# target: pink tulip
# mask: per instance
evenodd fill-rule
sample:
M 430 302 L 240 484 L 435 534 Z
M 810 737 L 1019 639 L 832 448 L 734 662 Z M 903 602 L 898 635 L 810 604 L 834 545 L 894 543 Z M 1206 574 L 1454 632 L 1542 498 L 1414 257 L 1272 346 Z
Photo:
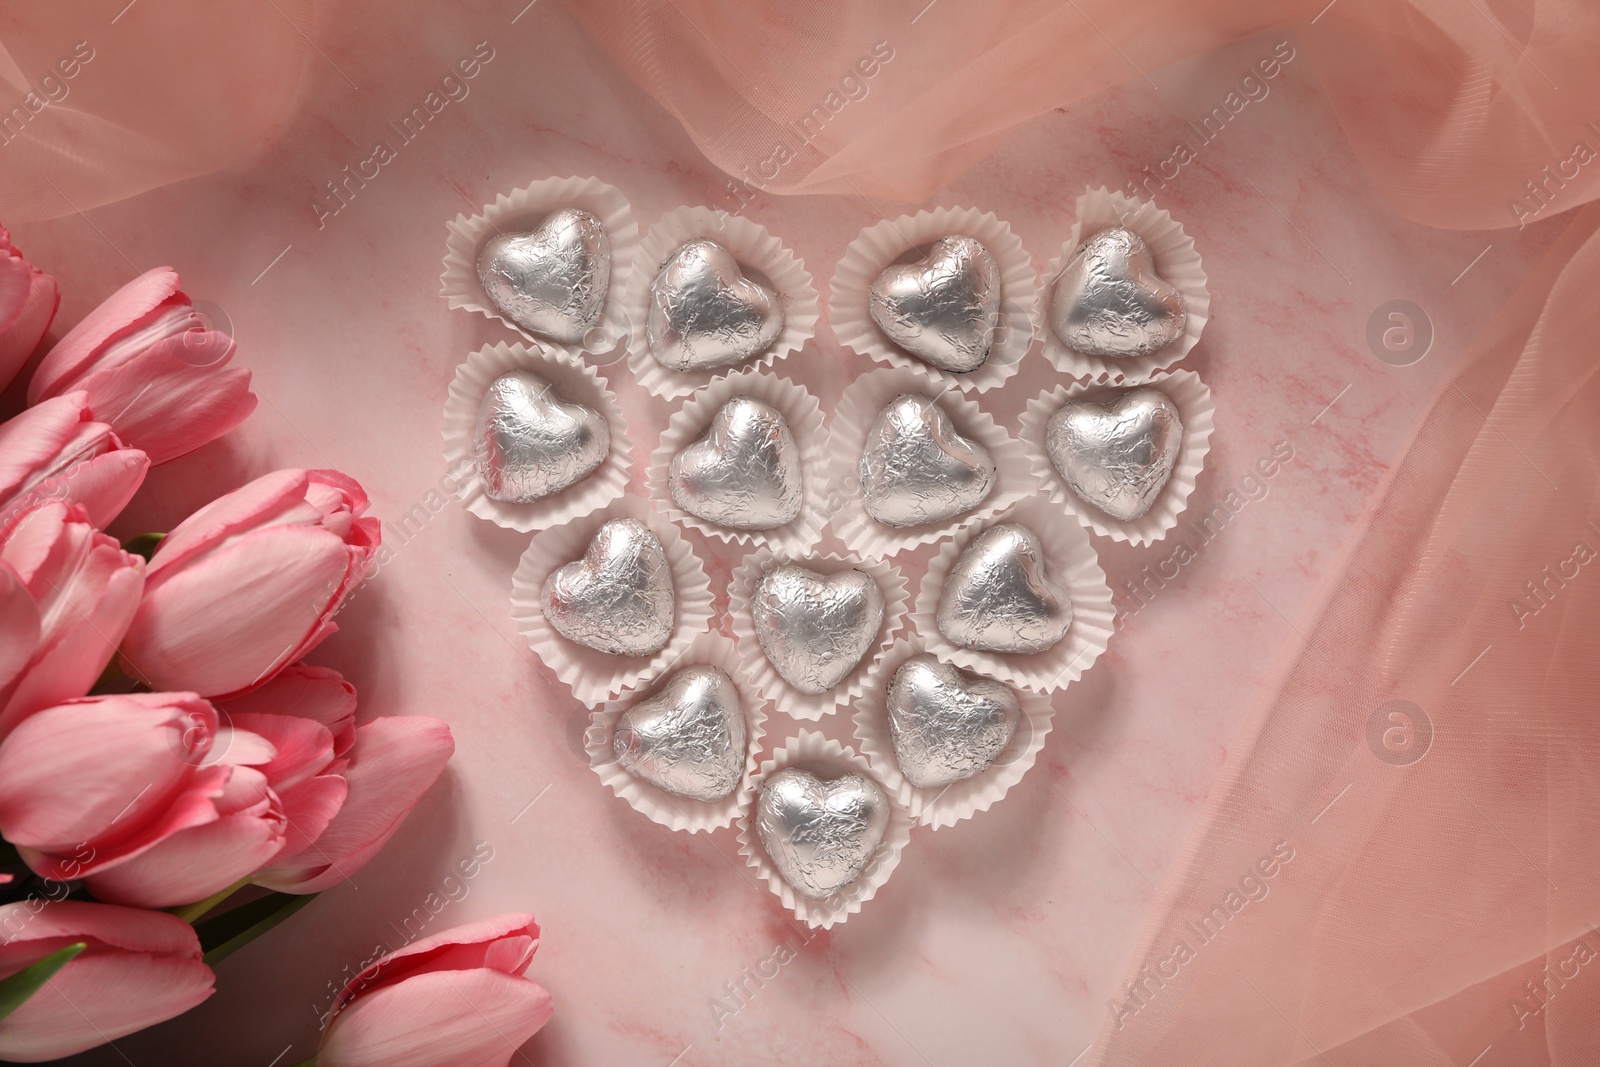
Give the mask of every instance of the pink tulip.
M 539 928 L 530 914 L 510 914 L 471 923 L 422 940 L 379 960 L 356 976 L 335 1000 L 332 1019 L 322 1039 L 315 1062 L 321 1067 L 505 1067 L 520 1046 L 546 1025 L 554 1009 L 549 991 L 524 976 L 539 943 Z
M 81 507 L 52 501 L 28 510 L 0 532 L 0 738 L 31 712 L 86 694 L 111 658 L 138 605 L 144 574 L 144 560 L 122 551 L 115 541 L 93 529 Z
M 34 900 L 0 906 L 0 980 L 8 977 L 43 958 L 76 943 L 88 946 L 21 1006 L 0 1021 L 0 1058 L 12 1062 L 42 1062 L 68 1056 L 178 1016 L 206 1000 L 214 991 L 214 974 L 202 961 L 202 951 L 194 929 L 174 916 L 159 912 L 78 901 L 43 902 Z
M 156 689 L 184 689 L 222 698 L 243 693 L 265 682 L 336 630 L 333 617 L 368 569 L 381 537 L 377 518 L 361 518 L 368 500 L 357 482 L 335 471 L 295 470 L 268 474 L 201 509 L 174 529 L 159 545 L 147 570 L 144 594 L 122 645 L 124 669 Z
M 219 822 L 223 810 L 235 811 L 249 800 L 227 789 L 240 763 L 268 761 L 274 753 L 270 745 L 252 735 L 223 735 L 224 744 L 248 754 L 230 763 L 213 757 L 219 738 L 218 714 L 212 705 L 193 694 L 159 693 L 93 697 L 45 708 L 24 719 L 0 744 L 0 836 L 16 846 L 24 861 L 38 874 L 60 881 L 87 878 L 131 861 L 186 830 Z
M 0 529 L 33 505 L 53 499 L 81 505 L 93 527 L 104 528 L 125 506 L 142 483 L 150 463 L 144 452 L 122 447 L 109 424 L 92 419 L 84 392 L 73 392 L 44 401 L 0 425 Z
M 257 884 L 286 893 L 316 893 L 342 882 L 366 864 L 389 840 L 440 774 L 454 751 L 454 742 L 447 724 L 429 717 L 395 716 L 376 719 L 357 728 L 348 754 L 335 760 L 297 788 L 305 791 L 284 790 L 285 804 L 297 806 L 291 819 L 307 842 L 299 849 L 287 849 L 251 879 Z M 337 788 L 324 782 L 332 776 L 344 781 L 346 794 L 337 804 L 332 801 Z
M 168 462 L 220 437 L 243 421 L 256 406 L 248 369 L 227 366 L 236 345 L 230 336 L 209 326 L 180 289 L 179 275 L 168 266 L 149 270 L 113 294 L 68 333 L 47 353 L 30 382 L 29 404 L 74 390 L 84 390 L 96 418 L 111 424 L 123 441 L 148 453 L 153 464 Z
M 53 320 L 59 305 L 59 294 L 55 278 L 32 267 L 11 243 L 9 232 L 0 226 L 0 390 L 12 381 L 34 351 Z

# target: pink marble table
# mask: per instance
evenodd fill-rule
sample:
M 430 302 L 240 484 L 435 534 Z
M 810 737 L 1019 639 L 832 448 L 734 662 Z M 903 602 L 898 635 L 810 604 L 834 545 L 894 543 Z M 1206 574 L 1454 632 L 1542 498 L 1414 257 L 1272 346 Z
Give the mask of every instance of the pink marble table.
M 300 108 L 281 137 L 253 164 L 54 222 L 16 226 L 16 239 L 35 260 L 61 277 L 68 325 L 134 271 L 170 262 L 192 293 L 223 310 L 263 401 L 231 438 L 154 473 L 122 532 L 166 527 L 218 492 L 277 465 L 338 466 L 367 486 L 396 558 L 349 605 L 340 632 L 311 658 L 344 670 L 360 688 L 363 714 L 430 714 L 448 719 L 458 741 L 456 760 L 411 819 L 404 834 L 349 883 L 219 968 L 219 992 L 195 1013 L 81 1058 L 80 1063 L 293 1064 L 313 1052 L 320 1016 L 335 986 L 376 952 L 426 932 L 503 910 L 533 910 L 546 936 L 530 973 L 555 993 L 556 1017 L 516 1061 L 556 1065 L 1069 1064 L 1091 1044 L 1108 1000 L 1240 726 L 1275 684 L 1361 519 L 1464 347 L 1547 243 L 1547 226 L 1491 234 L 1429 231 L 1400 220 L 1375 196 L 1339 133 L 1302 49 L 1270 87 L 1159 192 L 1206 257 L 1215 316 L 1187 365 L 1207 379 L 1218 404 L 1212 450 L 1190 513 L 1209 511 L 1234 491 L 1235 515 L 1209 544 L 1180 532 L 1145 550 L 1095 539 L 1126 614 L 1108 654 L 1055 701 L 1057 717 L 1039 763 L 996 809 L 939 833 L 916 830 L 898 872 L 861 913 L 830 932 L 810 933 L 795 923 L 737 855 L 735 835 L 666 833 L 603 789 L 580 756 L 584 714 L 525 647 L 508 614 L 511 569 L 529 538 L 477 520 L 452 502 L 403 534 L 398 520 L 419 503 L 427 506 L 443 470 L 439 413 L 455 365 L 483 343 L 513 338 L 485 317 L 449 311 L 437 294 L 446 218 L 550 174 L 596 175 L 624 189 L 644 225 L 681 203 L 739 210 L 781 235 L 824 282 L 846 245 L 864 225 L 917 208 L 860 199 L 760 197 L 741 203 L 678 125 L 626 79 L 553 1 L 349 4 L 314 31 L 323 55 L 312 57 Z M 1187 121 L 1206 113 L 1284 35 L 1238 44 L 1037 119 L 934 199 L 980 206 L 1010 221 L 1041 268 L 1066 238 L 1074 200 L 1090 184 L 1120 187 L 1194 137 Z M 450 104 L 336 215 L 321 220 L 312 205 L 344 168 L 482 41 L 494 52 L 464 100 Z M 1411 299 L 1429 313 L 1436 336 L 1422 362 L 1404 368 L 1385 365 L 1367 349 L 1369 316 L 1389 299 Z M 841 351 L 824 327 L 804 352 L 779 369 L 815 392 L 827 410 L 866 360 Z M 670 410 L 627 383 L 625 364 L 606 369 L 624 395 L 641 491 L 643 464 Z M 1004 425 L 1057 376 L 1035 351 L 1003 393 L 983 403 Z M 1196 557 L 1163 584 L 1130 585 L 1188 538 Z M 1292 449 L 1293 457 L 1270 481 L 1247 480 L 1259 456 Z M 459 858 L 478 852 L 483 864 L 470 882 L 446 883 Z M 735 558 L 689 534 L 724 576 Z M 769 747 L 799 726 L 779 713 L 768 723 Z M 824 732 L 844 739 L 847 717 L 833 715 Z

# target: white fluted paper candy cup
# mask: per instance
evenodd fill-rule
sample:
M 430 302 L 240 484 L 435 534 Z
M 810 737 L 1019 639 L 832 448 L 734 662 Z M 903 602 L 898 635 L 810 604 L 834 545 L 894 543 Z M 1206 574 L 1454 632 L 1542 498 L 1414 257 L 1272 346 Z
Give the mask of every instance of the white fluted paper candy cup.
M 1113 394 L 1124 387 L 1111 388 L 1086 382 L 1058 386 L 1030 401 L 1021 419 L 1019 429 L 1035 477 L 1048 491 L 1051 499 L 1072 511 L 1082 525 L 1105 537 L 1142 547 L 1160 540 L 1175 527 L 1188 502 L 1207 455 L 1214 424 L 1215 407 L 1209 389 L 1197 375 L 1185 369 L 1155 374 L 1145 385 L 1162 391 L 1177 407 L 1183 430 L 1180 451 L 1168 480 L 1147 512 L 1134 520 L 1119 520 L 1084 500 L 1072 491 L 1056 468 L 1045 445 L 1049 420 L 1067 399 L 1102 393 Z
M 740 663 L 745 676 L 781 711 L 797 719 L 814 721 L 861 696 L 873 662 L 890 646 L 905 621 L 908 599 L 908 586 L 898 568 L 888 562 L 834 554 L 789 555 L 762 548 L 747 556 L 734 572 L 729 596 L 733 631 L 738 642 Z M 757 583 L 769 568 L 790 563 L 827 575 L 858 569 L 870 576 L 884 599 L 884 617 L 875 639 L 852 670 L 832 689 L 820 694 L 805 694 L 785 680 L 767 657 L 757 637 L 751 608 Z
M 615 397 L 592 367 L 557 347 L 500 343 L 479 348 L 457 367 L 443 414 L 444 457 L 457 495 L 469 512 L 507 528 L 527 532 L 560 525 L 604 507 L 624 494 L 631 465 L 630 441 Z M 558 492 L 526 504 L 498 501 L 487 495 L 473 457 L 478 412 L 484 396 L 498 376 L 523 369 L 543 378 L 563 401 L 587 406 L 606 420 L 610 443 L 602 464 L 581 479 Z
M 664 518 L 651 503 L 637 497 L 623 497 L 604 510 L 538 533 L 524 552 L 513 575 L 511 602 L 514 621 L 532 649 L 583 704 L 595 705 L 618 696 L 681 657 L 694 640 L 711 627 L 712 599 L 704 566 L 678 528 Z M 542 610 L 542 587 L 547 576 L 556 569 L 583 556 L 591 539 L 604 523 L 615 518 L 632 518 L 649 528 L 661 542 L 671 573 L 675 597 L 674 626 L 666 647 L 651 656 L 614 655 L 589 648 L 560 635 L 548 622 Z
M 1209 316 L 1210 301 L 1206 275 L 1193 241 L 1169 213 L 1149 202 L 1100 188 L 1090 188 L 1077 201 L 1075 223 L 1067 241 L 1040 280 L 1038 304 L 1045 356 L 1062 372 L 1079 379 L 1116 384 L 1138 384 L 1181 360 L 1197 343 Z M 1186 309 L 1185 333 L 1166 348 L 1144 356 L 1119 358 L 1091 355 L 1066 346 L 1051 327 L 1051 308 L 1056 283 L 1079 244 L 1097 232 L 1120 225 L 1139 234 L 1152 254 L 1157 275 L 1177 289 Z
M 625 312 L 632 325 L 627 361 L 637 382 L 651 393 L 670 399 L 685 395 L 737 372 L 767 368 L 799 349 L 813 336 L 818 312 L 818 296 L 802 260 L 763 227 L 745 217 L 703 207 L 688 206 L 672 210 L 655 223 L 641 243 L 625 298 Z M 772 289 L 782 301 L 784 324 L 773 344 L 738 366 L 701 371 L 675 371 L 659 363 L 650 352 L 646 332 L 651 286 L 664 263 L 687 242 L 704 237 L 728 249 L 746 276 Z
M 1031 259 L 1009 226 L 992 214 L 972 208 L 945 207 L 881 222 L 864 229 L 846 250 L 829 283 L 828 314 L 835 337 L 843 346 L 886 365 L 922 370 L 961 389 L 982 392 L 998 387 L 1016 373 L 1035 333 L 1036 278 Z M 895 345 L 870 316 L 869 287 L 887 267 L 919 258 L 934 241 L 946 236 L 969 236 L 981 242 L 995 258 L 1001 274 L 1001 300 L 997 335 L 988 360 L 974 371 L 953 374 L 935 367 Z
M 608 353 L 627 340 L 628 326 L 622 305 L 640 245 L 639 228 L 626 197 L 617 189 L 593 177 L 551 177 L 502 194 L 472 217 L 461 213 L 447 223 L 448 235 L 440 293 L 452 308 L 462 308 L 495 319 L 527 340 L 549 345 L 555 342 L 533 335 L 503 314 L 486 294 L 478 274 L 477 261 L 484 246 L 496 235 L 530 232 L 547 217 L 565 207 L 586 210 L 600 221 L 610 245 L 610 277 L 601 320 L 574 349 L 598 355 Z
M 854 729 L 860 750 L 914 821 L 935 829 L 951 826 L 993 806 L 1028 773 L 1042 749 L 1052 725 L 1054 713 L 1047 695 L 1012 687 L 1022 709 L 1017 728 L 1009 744 L 988 768 L 976 776 L 935 788 L 916 788 L 906 777 L 896 756 L 887 711 L 888 690 L 896 671 L 911 658 L 926 651 L 926 643 L 917 638 L 907 638 L 897 642 L 875 665 L 862 698 L 855 703 Z
M 660 672 L 615 700 L 608 701 L 592 713 L 590 729 L 584 733 L 585 750 L 595 774 L 613 793 L 651 820 L 674 831 L 697 833 L 733 825 L 758 764 L 757 757 L 764 732 L 765 703 L 755 688 L 743 681 L 734 642 L 711 631 L 697 636 L 676 660 L 664 666 Z M 704 801 L 669 793 L 622 768 L 612 747 L 617 721 L 636 704 L 653 696 L 675 671 L 692 666 L 716 667 L 733 681 L 744 715 L 747 738 L 744 766 L 740 781 L 726 797 L 716 801 Z
M 721 540 L 741 545 L 755 544 L 792 554 L 803 553 L 817 541 L 826 522 L 827 441 L 820 404 L 804 387 L 766 372 L 745 370 L 714 382 L 694 394 L 671 418 L 650 461 L 647 478 L 651 495 L 675 521 Z M 766 530 L 740 530 L 722 526 L 679 508 L 671 497 L 669 476 L 672 459 L 683 449 L 703 436 L 720 407 L 737 397 L 759 400 L 783 414 L 799 452 L 803 495 L 800 513 L 786 525 Z
M 965 529 L 943 545 L 927 566 L 909 617 L 912 631 L 921 638 L 930 653 L 957 666 L 1033 691 L 1046 693 L 1062 689 L 1085 673 L 1105 649 L 1113 630 L 1114 614 L 1111 592 L 1086 530 L 1065 516 L 1060 505 L 1035 496 L 991 520 Z M 1032 530 L 1040 542 L 1046 575 L 1069 599 L 1074 613 L 1067 634 L 1052 647 L 1037 653 L 1013 654 L 971 650 L 951 642 L 937 627 L 937 612 L 940 596 L 956 563 L 969 544 L 993 525 L 1016 522 Z
M 910 838 L 911 819 L 867 761 L 858 754 L 816 732 L 803 730 L 762 762 L 748 789 L 737 826 L 741 853 L 795 917 L 813 928 L 830 928 L 860 911 L 863 904 L 874 897 L 892 875 Z M 797 893 L 776 868 L 760 839 L 755 823 L 756 800 L 761 783 L 777 772 L 793 766 L 828 780 L 852 771 L 872 780 L 884 791 L 889 810 L 887 829 L 868 863 L 854 881 L 825 899 L 813 900 Z
M 841 540 L 868 558 L 881 558 L 904 552 L 991 517 L 1039 490 L 1026 450 L 973 401 L 924 368 L 886 367 L 864 373 L 846 388 L 834 413 L 829 435 L 827 511 L 832 528 Z M 858 467 L 865 443 L 881 410 L 902 394 L 925 396 L 934 401 L 961 435 L 983 446 L 995 462 L 996 476 L 990 494 L 976 509 L 939 523 L 897 528 L 880 523 L 866 511 Z

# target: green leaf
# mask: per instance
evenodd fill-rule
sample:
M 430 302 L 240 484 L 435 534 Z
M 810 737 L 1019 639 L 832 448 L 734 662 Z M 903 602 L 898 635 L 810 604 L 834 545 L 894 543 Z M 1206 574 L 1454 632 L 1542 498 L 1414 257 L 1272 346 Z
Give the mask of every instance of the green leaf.
M 139 535 L 125 542 L 122 547 L 126 551 L 140 556 L 149 562 L 157 547 L 168 534 L 153 532 Z
M 86 949 L 86 943 L 80 942 L 66 947 L 37 961 L 19 972 L 0 982 L 0 1019 L 7 1017 L 25 1002 L 69 962 Z
M 213 967 L 219 962 L 287 919 L 315 898 L 319 894 L 295 895 L 273 892 L 261 898 L 247 902 L 214 918 L 198 923 L 195 928 L 204 952 L 203 961 Z

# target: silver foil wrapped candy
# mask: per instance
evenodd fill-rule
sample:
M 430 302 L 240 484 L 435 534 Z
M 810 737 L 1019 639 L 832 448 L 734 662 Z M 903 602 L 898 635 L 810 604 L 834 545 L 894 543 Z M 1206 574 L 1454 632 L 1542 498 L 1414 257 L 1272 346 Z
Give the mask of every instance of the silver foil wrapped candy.
M 872 284 L 869 293 L 869 314 L 895 345 L 944 372 L 965 373 L 981 367 L 989 358 L 999 320 L 1001 281 L 999 266 L 987 248 L 973 237 L 954 235 L 937 239 L 920 262 L 888 266 Z
M 656 654 L 668 643 L 675 621 L 675 598 L 669 562 L 660 541 L 645 525 L 633 519 L 614 519 L 605 523 L 591 540 L 582 558 L 551 571 L 542 586 L 542 610 L 551 627 L 568 639 L 595 650 L 616 655 L 644 656 Z
M 654 695 L 636 704 L 619 718 L 613 732 L 613 751 L 621 768 L 671 794 L 705 802 L 719 801 L 732 793 L 743 775 L 747 739 L 745 715 L 734 681 L 723 671 L 713 666 L 688 666 L 673 673 Z
M 907 659 L 896 671 L 888 686 L 886 707 L 892 742 L 898 765 L 912 785 L 921 789 L 936 788 L 979 775 L 990 767 L 1010 745 L 1021 717 L 1020 703 L 1014 692 L 1001 682 L 972 675 L 925 653 Z
M 807 771 L 790 767 L 769 776 L 760 787 L 755 816 L 756 828 L 762 845 L 780 874 L 800 895 L 813 900 L 824 900 L 853 883 L 870 863 L 888 828 L 889 802 L 875 782 L 860 774 L 848 773 L 826 781 Z
M 763 652 L 780 675 L 799 692 L 815 696 L 833 689 L 856 667 L 879 633 L 885 614 L 885 600 L 871 576 L 854 569 L 828 575 L 789 563 L 768 569 L 757 582 L 751 606 L 755 632 Z
M 480 403 L 473 441 L 473 460 L 486 494 L 493 500 L 517 504 L 529 503 L 558 492 L 586 477 L 604 461 L 610 447 L 609 427 L 603 416 L 584 405 L 565 402 L 544 379 L 529 371 L 516 370 L 494 379 Z
M 1073 350 L 1092 355 L 1129 358 L 1152 354 L 1175 342 L 1185 332 L 1186 312 L 1180 292 L 1156 274 L 1153 257 L 1139 234 L 1118 226 L 1092 235 L 1075 251 L 1054 286 L 1049 322 L 1061 342 Z
M 933 398 L 917 395 L 900 395 L 880 412 L 866 439 L 858 465 L 865 509 L 875 521 L 898 528 L 938 523 L 966 513 L 979 506 L 995 487 L 996 463 L 983 446 L 961 435 Z
M 803 491 L 799 448 L 781 412 L 754 398 L 734 397 L 717 411 L 706 434 L 672 457 L 668 479 L 671 498 L 683 510 L 718 525 L 738 530 L 765 530 L 780 527 L 794 520 L 801 511 Z
M 778 294 L 743 273 L 730 251 L 708 239 L 695 239 L 684 244 L 664 263 L 651 285 L 645 332 L 650 353 L 662 366 L 678 372 L 714 370 L 739 365 L 769 348 L 781 332 L 784 319 L 783 304 Z
M 1127 522 L 1146 514 L 1170 478 L 1181 449 L 1183 428 L 1178 407 L 1161 391 L 1151 387 L 1137 387 L 1109 395 L 1092 395 L 1068 399 L 1048 420 L 1044 445 L 1055 468 L 1076 496 L 1113 517 Z
M 957 645 L 974 650 L 1004 653 L 1036 653 L 1052 647 L 1066 635 L 1072 620 L 1071 602 L 1049 578 L 1037 534 L 1019 523 L 1002 523 L 983 532 L 965 548 L 952 570 L 939 600 L 935 621 L 942 635 Z
M 530 233 L 497 234 L 485 244 L 477 260 L 478 275 L 489 300 L 508 318 L 530 332 L 563 344 L 580 344 L 588 331 L 600 323 L 610 282 L 610 244 L 601 221 L 582 209 L 568 208 L 554 212 Z

